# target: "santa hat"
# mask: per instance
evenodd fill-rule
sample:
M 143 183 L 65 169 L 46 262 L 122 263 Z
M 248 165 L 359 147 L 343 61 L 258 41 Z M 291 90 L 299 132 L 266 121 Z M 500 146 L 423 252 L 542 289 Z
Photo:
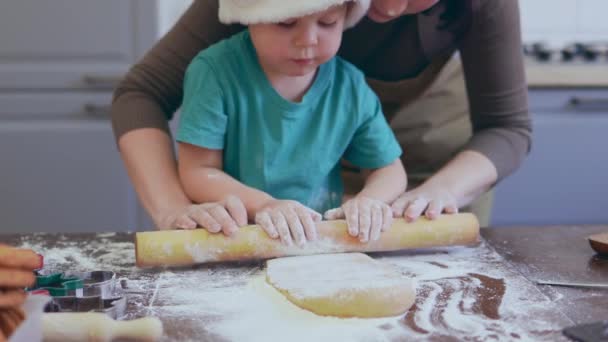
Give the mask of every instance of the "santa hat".
M 370 5 L 370 0 L 219 0 L 219 18 L 221 22 L 226 24 L 237 23 L 245 25 L 261 23 L 278 23 L 293 18 L 300 17 L 323 11 L 333 6 L 339 5 L 350 2 L 347 15 L 345 22 L 345 29 L 352 27 L 361 20 L 366 13 Z

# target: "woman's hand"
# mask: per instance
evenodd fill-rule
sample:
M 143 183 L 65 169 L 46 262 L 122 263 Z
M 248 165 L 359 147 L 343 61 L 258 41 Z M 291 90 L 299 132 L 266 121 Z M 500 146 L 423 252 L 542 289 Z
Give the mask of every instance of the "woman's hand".
M 367 197 L 357 196 L 343 204 L 341 208 L 338 208 L 327 211 L 324 215 L 325 219 L 331 220 L 346 219 L 348 227 L 348 234 L 354 237 L 358 237 L 361 242 L 375 241 L 379 239 L 381 232 L 388 230 L 391 226 L 393 218 L 390 206 L 379 200 Z
M 226 235 L 229 236 L 237 231 L 239 227 L 247 225 L 247 212 L 243 203 L 238 197 L 232 196 L 228 196 L 224 201 L 199 204 L 192 204 L 176 209 L 161 216 L 158 221 L 157 226 L 162 229 L 194 229 L 198 227 L 205 229 L 211 233 L 217 233 L 222 232 Z
M 33 286 L 35 282 L 34 270 L 42 268 L 42 257 L 31 250 L 23 249 L 19 249 L 4 245 L 0 245 L 0 309 L 11 307 L 19 307 L 26 300 L 26 294 L 23 288 Z
M 453 214 L 458 212 L 458 203 L 454 195 L 444 187 L 426 183 L 410 191 L 407 191 L 398 197 L 393 203 L 391 208 L 395 217 L 403 217 L 408 221 L 414 221 L 423 214 L 430 219 L 436 219 L 440 214 L 445 213 Z
M 317 238 L 316 222 L 320 222 L 322 218 L 320 214 L 296 201 L 286 200 L 277 200 L 273 199 L 265 204 L 255 215 L 255 222 L 262 227 L 271 238 L 275 239 L 280 238 L 285 245 L 292 246 L 294 241 L 297 245 L 301 246 L 305 244 L 307 240 L 311 241 Z

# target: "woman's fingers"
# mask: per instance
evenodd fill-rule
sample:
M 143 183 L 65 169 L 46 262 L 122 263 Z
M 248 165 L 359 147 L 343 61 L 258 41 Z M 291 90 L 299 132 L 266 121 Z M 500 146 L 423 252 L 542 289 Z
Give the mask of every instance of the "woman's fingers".
M 28 270 L 32 270 L 42 268 L 43 260 L 41 256 L 31 250 L 14 248 L 10 246 L 4 245 L 0 245 L 0 267 L 18 268 Z
M 428 219 L 433 220 L 437 218 L 443 212 L 444 208 L 443 202 L 440 200 L 431 200 L 428 205 L 428 207 L 426 210 L 425 215 Z
M 398 199 L 394 201 L 391 207 L 393 214 L 394 217 L 403 217 L 406 209 L 407 209 L 410 204 L 411 200 L 411 198 L 405 194 L 402 194 Z
M 404 213 L 404 218 L 408 221 L 413 221 L 420 217 L 426 209 L 428 205 L 428 201 L 420 196 L 409 203 L 409 205 L 406 209 Z
M 192 219 L 196 221 L 200 227 L 204 228 L 211 233 L 218 233 L 222 230 L 222 226 L 205 210 L 201 209 L 200 210 L 196 210 L 190 215 Z
M 0 270 L 0 288 L 23 288 L 32 286 L 35 282 L 35 277 L 32 271 L 22 270 L 2 267 Z
M 26 301 L 27 295 L 24 290 L 20 289 L 6 289 L 4 290 L 0 289 L 0 309 L 14 307 L 19 307 Z

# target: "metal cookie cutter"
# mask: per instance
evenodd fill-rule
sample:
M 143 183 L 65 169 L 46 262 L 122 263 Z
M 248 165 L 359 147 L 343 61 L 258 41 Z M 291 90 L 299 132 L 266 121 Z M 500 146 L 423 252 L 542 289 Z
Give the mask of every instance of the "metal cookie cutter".
M 108 271 L 93 271 L 87 272 L 51 273 L 38 275 L 37 280 L 36 288 L 29 290 L 33 292 L 46 291 L 54 298 L 44 311 L 51 312 L 87 312 L 92 311 L 105 313 L 115 320 L 125 315 L 127 299 L 121 285 L 116 286 L 118 282 L 114 272 Z

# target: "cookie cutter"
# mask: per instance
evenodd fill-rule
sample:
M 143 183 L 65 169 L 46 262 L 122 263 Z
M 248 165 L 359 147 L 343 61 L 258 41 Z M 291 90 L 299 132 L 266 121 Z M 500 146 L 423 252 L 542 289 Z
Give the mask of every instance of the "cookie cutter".
M 31 293 L 37 293 L 46 292 L 52 296 L 52 300 L 45 309 L 46 312 L 102 312 L 115 319 L 122 317 L 126 311 L 127 298 L 123 290 L 122 281 L 117 287 L 116 273 L 109 271 L 71 272 L 63 273 L 59 272 L 37 271 L 36 284 L 34 288 L 27 290 Z

